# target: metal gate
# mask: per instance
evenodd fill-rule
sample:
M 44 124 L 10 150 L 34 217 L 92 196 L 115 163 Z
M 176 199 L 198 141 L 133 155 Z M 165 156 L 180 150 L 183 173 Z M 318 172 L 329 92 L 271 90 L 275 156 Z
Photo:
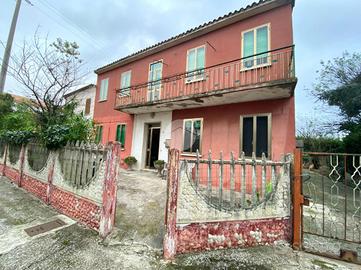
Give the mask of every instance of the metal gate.
M 300 171 L 299 180 L 300 178 L 299 194 L 294 193 L 296 205 L 298 200 L 300 209 L 299 213 L 300 217 L 299 223 L 300 229 L 300 248 L 313 253 L 320 254 L 361 264 L 361 155 L 348 154 L 316 153 L 296 151 L 295 160 L 295 177 Z M 297 219 L 295 225 L 297 226 Z

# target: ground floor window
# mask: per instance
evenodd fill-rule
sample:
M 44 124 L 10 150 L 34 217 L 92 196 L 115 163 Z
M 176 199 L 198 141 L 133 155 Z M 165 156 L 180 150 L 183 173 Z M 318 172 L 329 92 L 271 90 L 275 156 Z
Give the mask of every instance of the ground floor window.
M 95 142 L 97 143 L 101 143 L 102 141 L 103 130 L 103 126 L 96 126 L 96 133 Z
M 265 157 L 270 158 L 271 148 L 271 114 L 263 114 L 261 115 L 241 116 L 240 125 L 241 130 L 240 131 L 240 152 L 244 152 L 246 156 L 252 156 L 252 153 L 255 153 L 257 157 L 261 157 L 263 152 L 267 156 Z
M 125 144 L 126 125 L 124 124 L 119 124 L 118 126 L 117 124 L 116 135 L 116 141 L 119 142 L 120 142 L 122 148 L 124 148 Z
M 183 132 L 183 152 L 186 153 L 196 153 L 198 149 L 200 153 L 201 149 L 202 125 L 203 123 L 202 119 L 186 119 L 185 121 L 184 119 Z

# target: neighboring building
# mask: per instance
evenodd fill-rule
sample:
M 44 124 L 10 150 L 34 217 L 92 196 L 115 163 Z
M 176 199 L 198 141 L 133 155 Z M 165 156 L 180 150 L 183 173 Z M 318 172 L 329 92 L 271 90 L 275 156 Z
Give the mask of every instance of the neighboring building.
M 89 84 L 69 93 L 65 95 L 65 99 L 68 101 L 73 100 L 77 102 L 77 106 L 75 110 L 75 112 L 79 114 L 82 113 L 85 117 L 89 119 L 93 119 L 94 113 L 95 96 L 96 92 L 96 86 L 93 84 Z
M 95 118 L 103 128 L 103 142 L 116 139 L 117 125 L 124 124 L 126 128 L 124 157 L 130 154 L 138 159 L 138 168 L 152 167 L 154 160 L 160 159 L 167 160 L 167 150 L 164 143 L 168 141 L 171 147 L 180 148 L 183 157 L 194 157 L 197 150 L 205 157 L 209 149 L 218 154 L 222 150 L 226 159 L 232 150 L 238 157 L 243 150 L 248 157 L 254 152 L 260 157 L 263 151 L 269 159 L 279 159 L 282 154 L 292 152 L 295 146 L 295 120 L 294 91 L 297 80 L 295 76 L 292 19 L 294 0 L 263 0 L 202 25 L 102 67 L 94 71 L 98 74 L 95 113 Z

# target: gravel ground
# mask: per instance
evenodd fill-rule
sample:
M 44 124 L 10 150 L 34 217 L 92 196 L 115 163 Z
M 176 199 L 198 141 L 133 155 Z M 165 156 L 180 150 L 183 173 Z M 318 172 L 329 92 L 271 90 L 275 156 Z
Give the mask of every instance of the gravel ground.
M 125 214 L 118 214 L 119 221 L 128 215 L 127 210 L 132 211 L 140 205 L 143 210 L 139 210 L 140 215 L 134 215 L 135 220 L 155 220 L 151 227 L 157 228 L 153 230 L 144 229 L 144 224 L 134 224 L 133 228 L 129 223 L 123 220 L 113 234 L 104 241 L 95 232 L 77 224 L 72 220 L 61 215 L 34 197 L 26 193 L 12 184 L 5 178 L 0 179 L 0 269 L 8 270 L 19 269 L 139 269 L 361 269 L 358 266 L 328 259 L 301 252 L 296 252 L 287 246 L 275 247 L 260 247 L 248 249 L 222 250 L 179 256 L 174 262 L 168 263 L 162 260 L 159 236 L 162 232 L 159 220 L 165 214 L 158 209 L 163 204 L 160 200 L 164 195 L 158 184 L 165 187 L 165 181 L 153 176 L 151 172 L 138 173 L 139 181 L 135 178 L 137 173 L 131 172 L 126 174 L 122 171 L 123 178 L 127 177 L 134 184 L 132 193 L 143 189 L 140 193 L 143 199 L 140 203 L 136 197 L 128 197 L 134 200 L 127 203 Z M 68 225 L 59 229 L 34 237 L 29 237 L 23 232 L 24 228 L 49 221 L 57 218 L 63 219 Z M 122 182 L 120 182 L 119 196 L 126 193 Z M 150 202 L 153 206 L 150 211 L 147 206 Z M 150 197 L 148 191 L 158 195 Z M 157 212 L 157 218 L 151 218 Z M 141 182 L 145 183 L 143 188 Z M 125 203 L 120 200 L 120 204 Z M 128 223 L 128 227 L 123 227 Z M 140 228 L 141 232 L 136 231 Z

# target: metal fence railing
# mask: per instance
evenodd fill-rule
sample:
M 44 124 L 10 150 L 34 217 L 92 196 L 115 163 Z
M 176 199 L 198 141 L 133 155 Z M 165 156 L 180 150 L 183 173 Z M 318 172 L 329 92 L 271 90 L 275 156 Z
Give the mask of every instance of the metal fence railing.
M 178 74 L 160 79 L 160 80 L 133 85 L 124 89 L 117 90 L 115 105 L 116 108 L 129 105 L 142 104 L 188 96 L 199 94 L 209 93 L 225 89 L 230 90 L 245 86 L 275 81 L 294 79 L 295 75 L 294 46 L 289 46 L 254 55 L 192 71 Z
M 325 244 L 328 238 L 338 239 L 361 244 L 361 155 L 354 154 L 332 153 L 321 153 L 305 152 L 303 155 L 303 194 L 309 199 L 309 203 L 303 207 L 303 231 L 307 234 L 320 236 L 325 238 Z
M 252 209 L 272 198 L 277 189 L 281 173 L 285 174 L 289 173 L 290 157 L 286 156 L 280 161 L 273 161 L 266 159 L 264 153 L 261 159 L 257 159 L 253 153 L 252 158 L 245 158 L 244 153 L 237 160 L 231 152 L 230 159 L 224 159 L 221 151 L 219 159 L 213 159 L 210 151 L 207 159 L 201 159 L 198 152 L 195 159 L 183 159 L 181 162 L 181 175 L 185 175 L 196 191 L 209 205 L 216 209 L 230 211 L 234 211 L 244 209 Z

